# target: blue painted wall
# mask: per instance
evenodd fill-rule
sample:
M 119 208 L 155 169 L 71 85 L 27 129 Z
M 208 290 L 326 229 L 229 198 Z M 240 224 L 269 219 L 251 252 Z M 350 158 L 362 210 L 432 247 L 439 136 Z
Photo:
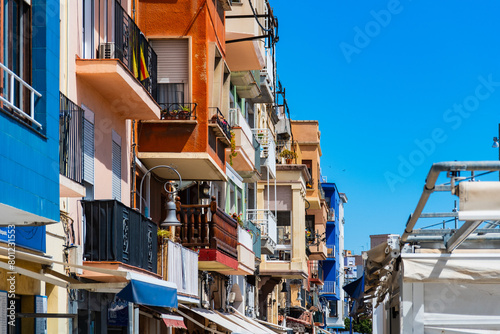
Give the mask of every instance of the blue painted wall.
M 0 112 L 0 141 L 2 145 L 0 152 L 0 202 L 31 213 L 59 221 L 59 38 L 59 2 L 55 0 L 32 0 L 32 85 L 43 97 L 37 101 L 35 119 L 43 125 L 42 131 L 37 131 L 20 121 Z M 45 252 L 45 227 L 21 227 L 16 232 L 16 242 L 18 246 L 23 246 Z M 0 232 L 0 240 L 5 240 L 6 236 Z
M 335 221 L 327 221 L 326 232 L 326 245 L 335 245 L 335 258 L 328 258 L 322 262 L 324 272 L 325 282 L 335 281 L 336 283 L 335 295 L 325 295 L 325 298 L 332 300 L 336 300 L 340 294 L 340 290 L 338 276 L 340 265 L 338 260 L 340 255 L 339 242 L 339 230 L 338 226 L 339 222 L 339 208 L 340 200 L 339 193 L 334 183 L 323 183 L 322 186 L 325 192 L 325 198 L 330 208 L 335 210 Z

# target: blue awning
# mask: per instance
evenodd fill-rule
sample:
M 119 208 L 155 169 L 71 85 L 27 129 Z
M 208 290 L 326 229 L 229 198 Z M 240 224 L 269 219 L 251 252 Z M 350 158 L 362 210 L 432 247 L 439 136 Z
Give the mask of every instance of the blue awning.
M 127 301 L 142 305 L 161 307 L 178 308 L 177 289 L 161 284 L 157 284 L 150 282 L 141 281 L 132 279 L 127 286 L 120 291 L 117 295 L 120 298 Z
M 358 311 L 364 304 L 364 296 L 365 282 L 364 275 L 359 278 L 351 283 L 343 287 L 344 290 L 348 295 L 354 299 L 349 315 L 351 316 L 355 315 Z

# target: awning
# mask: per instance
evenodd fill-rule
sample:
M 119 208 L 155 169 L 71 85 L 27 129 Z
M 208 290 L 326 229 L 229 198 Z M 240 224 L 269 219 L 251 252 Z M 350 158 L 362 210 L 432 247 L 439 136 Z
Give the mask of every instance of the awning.
M 364 302 L 365 277 L 364 275 L 359 278 L 343 287 L 343 290 L 351 297 L 355 300 L 350 311 L 349 315 L 353 316 L 357 314 L 357 310 L 363 306 Z
M 276 333 L 255 322 L 251 319 L 238 312 L 239 313 L 232 314 L 228 314 L 224 313 L 220 314 L 229 320 L 243 327 L 252 333 L 259 334 L 272 334 Z M 232 308 L 233 311 L 237 311 L 236 309 Z
M 161 307 L 177 308 L 177 288 L 176 284 L 149 276 L 129 271 L 109 269 L 74 264 L 57 261 L 50 257 L 38 255 L 16 250 L 16 258 L 41 265 L 48 265 L 55 264 L 92 271 L 114 276 L 118 280 L 115 282 L 101 282 L 83 283 L 73 278 L 56 271 L 49 268 L 43 268 L 41 273 L 16 266 L 13 271 L 7 262 L 0 261 L 0 268 L 16 272 L 23 275 L 67 289 L 83 289 L 95 292 L 115 293 L 119 293 L 121 298 L 138 304 Z M 4 247 L 0 247 L 0 256 L 4 256 L 8 255 L 8 249 Z
M 188 308 L 181 304 L 182 308 L 188 309 L 197 314 L 213 322 L 229 331 L 234 334 L 251 334 L 251 332 L 236 324 L 231 321 L 226 319 L 220 315 L 213 311 L 205 309 L 197 308 Z M 182 311 L 180 311 L 179 314 L 183 315 Z
M 286 321 L 294 322 L 308 327 L 312 326 L 312 324 L 304 320 L 292 317 L 286 316 Z
M 138 280 L 132 279 L 127 286 L 120 291 L 116 296 L 122 299 L 137 304 L 151 306 L 176 308 L 178 307 L 177 294 L 177 289 L 172 287 L 171 283 L 166 285 L 162 282 L 170 283 L 166 281 L 156 279 L 157 282 L 149 282 L 142 280 Z
M 165 325 L 168 327 L 178 328 L 183 329 L 187 329 L 187 327 L 185 326 L 183 318 L 179 316 L 176 316 L 163 314 L 161 317 Z
M 331 333 L 319 327 L 315 326 L 316 332 L 319 333 L 327 334 L 331 334 Z
M 286 332 L 293 330 L 290 328 L 282 326 L 272 323 L 267 322 L 259 319 L 255 319 L 255 321 L 265 326 L 278 333 L 288 333 Z

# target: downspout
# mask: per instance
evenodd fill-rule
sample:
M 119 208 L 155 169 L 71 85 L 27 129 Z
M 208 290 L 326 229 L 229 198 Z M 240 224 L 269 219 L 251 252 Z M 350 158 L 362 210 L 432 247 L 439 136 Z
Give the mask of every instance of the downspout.
M 434 192 L 435 184 L 440 173 L 444 171 L 470 171 L 475 170 L 498 171 L 500 170 L 500 161 L 470 161 L 460 162 L 454 161 L 452 162 L 446 162 L 434 163 L 429 171 L 423 191 L 416 208 L 415 209 L 408 219 L 405 230 L 401 238 L 401 243 L 406 242 L 422 212 L 431 193 Z

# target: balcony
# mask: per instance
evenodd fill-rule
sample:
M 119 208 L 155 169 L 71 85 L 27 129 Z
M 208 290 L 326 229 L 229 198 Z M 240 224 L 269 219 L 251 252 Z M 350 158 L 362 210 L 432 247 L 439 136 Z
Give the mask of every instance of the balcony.
M 336 296 L 337 294 L 337 285 L 335 281 L 325 281 L 323 285 L 321 292 L 320 290 L 320 295 L 331 295 Z
M 256 103 L 273 103 L 274 101 L 275 88 L 274 81 L 274 70 L 275 72 L 274 63 L 274 57 L 271 52 L 269 48 L 265 49 L 266 58 L 266 64 L 265 68 L 260 71 L 260 88 L 261 94 L 259 97 L 252 99 Z
M 261 95 L 260 84 L 260 71 L 240 71 L 238 72 L 231 72 L 231 82 L 236 88 L 237 93 L 240 98 L 252 99 L 257 97 Z
M 123 267 L 127 270 L 134 268 L 156 274 L 157 270 L 157 225 L 136 211 L 115 200 L 97 200 L 93 201 L 82 201 L 83 214 L 85 227 L 84 248 L 84 261 L 91 261 L 87 265 L 92 265 L 96 262 L 103 262 L 112 266 Z M 91 274 L 82 276 L 92 278 Z
M 178 298 L 180 302 L 197 302 L 199 298 L 198 283 L 198 275 L 194 274 L 198 272 L 198 253 L 191 250 L 169 240 L 159 243 L 158 256 L 158 274 L 161 275 L 163 279 L 176 284 L 177 288 Z
M 260 228 L 261 234 L 261 253 L 264 254 L 270 255 L 274 254 L 276 248 L 277 236 L 277 232 L 276 219 L 274 215 L 271 210 L 257 209 L 247 209 L 247 215 L 246 219 L 250 221 L 254 224 Z
M 209 107 L 209 127 L 211 127 L 216 135 L 217 138 L 223 141 L 228 145 L 230 145 L 231 137 L 231 127 L 228 121 L 227 121 L 218 107 Z
M 297 164 L 299 160 L 299 154 L 300 150 L 298 146 L 297 142 L 289 140 L 278 140 L 276 144 L 276 154 L 281 162 L 281 163 L 292 164 Z M 306 182 L 306 187 L 308 187 L 307 183 L 311 183 L 311 179 Z
M 12 115 L 21 119 L 37 130 L 43 130 L 42 127 L 41 120 L 36 120 L 35 109 L 35 105 L 42 96 L 41 94 L 2 63 L 0 63 L 0 75 L 4 82 L 0 96 L 0 102 L 4 110 Z
M 196 121 L 197 117 L 196 113 L 197 103 L 160 103 L 161 111 L 161 119 L 164 120 L 187 121 L 193 120 Z
M 260 260 L 261 256 L 261 246 L 262 242 L 261 237 L 261 231 L 259 226 L 248 220 L 246 220 L 245 223 L 245 227 L 247 231 L 251 234 L 252 238 L 253 247 L 252 249 L 255 255 L 256 259 Z
M 177 169 L 182 171 L 182 178 L 186 180 L 209 181 L 226 181 L 225 166 L 225 149 L 230 145 L 224 134 L 224 141 L 217 139 L 213 131 L 198 123 L 198 118 L 197 105 L 193 103 L 181 104 L 190 111 L 184 112 L 183 120 L 179 112 L 174 112 L 179 107 L 172 104 L 163 104 L 162 120 L 152 120 L 139 122 L 137 130 L 138 150 L 138 157 L 148 169 L 160 165 L 175 165 Z M 159 169 L 155 172 L 158 176 L 168 179 L 171 175 L 168 169 Z
M 253 9 L 247 1 L 242 1 L 240 5 L 232 7 L 232 11 L 226 15 L 226 60 L 231 71 L 259 70 L 265 67 L 264 38 L 260 39 L 250 39 L 268 34 L 262 27 L 271 27 L 271 23 L 272 16 L 268 15 L 258 18 L 259 23 L 253 16 L 253 10 L 261 14 L 268 13 L 271 11 L 263 0 L 253 1 Z M 234 42 L 230 41 L 241 40 Z
M 106 5 L 108 12 L 113 13 L 113 18 L 103 18 L 104 24 L 112 25 L 107 21 L 114 22 L 114 34 L 108 37 L 99 35 L 94 37 L 96 41 L 111 40 L 111 42 L 95 45 L 89 45 L 90 52 L 85 55 L 85 59 L 77 58 L 76 63 L 76 75 L 111 102 L 112 107 L 119 116 L 126 119 L 160 119 L 160 108 L 156 102 L 157 88 L 157 80 L 156 76 L 157 68 L 157 56 L 153 49 L 132 19 L 121 6 L 118 1 L 114 1 L 112 5 Z M 100 49 L 98 57 L 94 57 L 93 53 L 96 48 Z
M 326 245 L 327 251 L 327 259 L 335 259 L 336 257 L 336 247 L 337 246 L 328 244 Z
M 318 285 L 323 285 L 324 276 L 323 275 L 323 269 L 321 265 L 318 261 L 309 261 L 309 271 L 310 275 L 309 279 L 311 283 L 320 284 Z
M 226 275 L 253 275 L 255 270 L 255 255 L 253 251 L 253 236 L 245 229 L 238 225 L 238 244 L 237 248 L 238 262 L 238 269 L 224 272 L 221 272 Z
M 334 223 L 336 220 L 336 213 L 335 208 L 329 208 L 327 216 L 327 224 L 330 223 Z
M 246 120 L 238 109 L 230 109 L 229 118 L 229 123 L 234 134 L 234 151 L 236 154 L 231 156 L 231 151 L 227 150 L 226 153 L 226 161 L 232 162 L 232 166 L 244 180 L 246 182 L 255 182 L 260 179 L 260 174 L 256 169 L 256 152 L 255 147 L 260 145 L 254 145 L 255 140 L 251 129 Z
M 238 235 L 237 231 L 238 223 L 231 217 L 218 208 L 214 199 L 209 205 L 183 205 L 177 201 L 177 214 L 182 226 L 176 229 L 176 234 L 184 247 L 199 249 L 199 270 L 203 270 L 223 272 L 235 270 L 238 270 Z
M 316 242 L 318 243 L 311 244 L 308 246 L 310 251 L 309 259 L 312 260 L 325 260 L 327 257 L 327 248 L 324 242 Z
M 261 148 L 260 156 L 261 160 L 261 171 L 262 177 L 273 179 L 276 177 L 276 146 L 274 137 L 270 129 L 266 128 L 260 129 L 255 127 L 252 131 L 258 143 L 260 144 Z
M 83 120 L 84 114 L 82 109 L 61 93 L 60 98 L 59 129 L 59 139 L 60 197 L 85 197 L 85 189 L 82 184 L 83 180 Z

